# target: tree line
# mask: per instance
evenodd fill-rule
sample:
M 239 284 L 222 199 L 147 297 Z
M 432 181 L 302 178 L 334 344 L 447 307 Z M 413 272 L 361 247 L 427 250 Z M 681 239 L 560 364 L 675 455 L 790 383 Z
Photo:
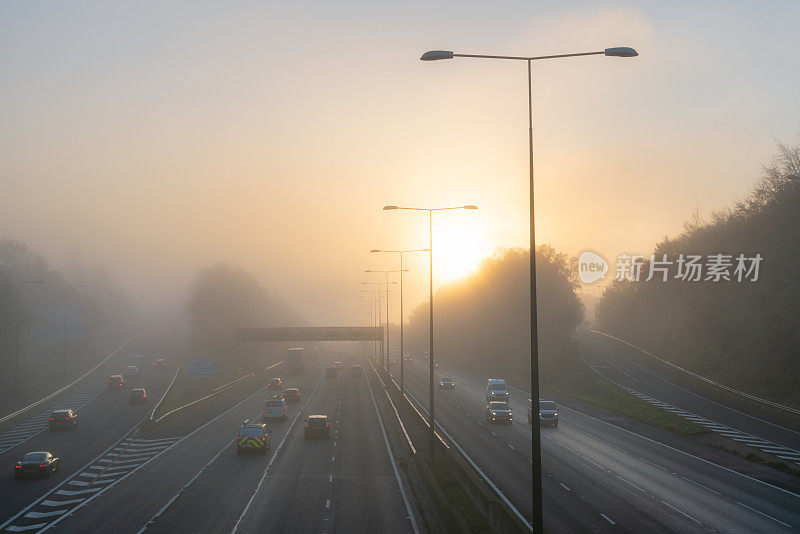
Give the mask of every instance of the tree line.
M 671 277 L 665 282 L 660 279 L 614 281 L 605 292 L 598 307 L 600 329 L 630 341 L 696 372 L 754 393 L 800 405 L 800 393 L 796 387 L 800 375 L 800 229 L 800 146 L 779 143 L 773 159 L 766 165 L 749 194 L 715 213 L 706 222 L 696 213 L 685 223 L 683 232 L 675 238 L 665 238 L 655 246 L 655 257 L 689 255 L 762 256 L 757 280 L 703 280 L 691 282 Z

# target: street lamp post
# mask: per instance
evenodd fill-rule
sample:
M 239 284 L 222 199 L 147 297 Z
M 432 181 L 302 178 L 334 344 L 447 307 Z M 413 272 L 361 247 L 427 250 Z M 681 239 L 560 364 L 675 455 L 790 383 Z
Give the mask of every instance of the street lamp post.
M 425 208 L 403 207 L 392 205 L 386 205 L 382 210 L 398 210 L 427 211 L 429 215 L 429 421 L 429 446 L 431 457 L 435 454 L 434 446 L 435 442 L 434 392 L 434 356 L 433 303 L 433 258 L 432 235 L 432 213 L 435 211 L 440 211 L 461 209 L 478 210 L 477 206 L 469 205 L 441 208 Z
M 405 394 L 404 381 L 404 325 L 403 302 L 403 272 L 408 270 L 403 268 L 403 256 L 405 253 L 420 252 L 430 252 L 430 249 L 389 250 L 372 249 L 371 253 L 398 253 L 400 258 L 400 337 L 400 381 L 401 395 Z
M 362 284 L 367 285 L 375 285 L 379 286 L 378 289 L 372 290 L 361 290 L 361 292 L 368 293 L 373 293 L 372 297 L 375 299 L 375 306 L 377 314 L 377 326 L 381 327 L 382 320 L 380 306 L 380 294 L 384 291 L 379 288 L 384 283 L 380 282 L 362 282 Z M 374 355 L 378 356 L 378 351 L 376 350 Z M 380 356 L 382 359 L 382 350 Z
M 385 285 L 386 305 L 386 341 L 386 356 L 388 359 L 388 344 L 389 338 L 388 334 L 389 322 L 389 309 L 388 305 L 389 297 L 389 284 L 395 284 L 398 282 L 388 282 L 388 274 L 386 274 L 387 282 L 362 282 L 362 284 L 369 285 L 377 285 L 378 287 L 377 293 L 381 292 L 380 286 Z M 384 351 L 381 351 L 379 363 L 385 370 L 386 366 L 384 360 Z M 382 321 L 380 317 L 380 309 L 379 310 L 379 319 L 378 326 L 382 327 Z M 367 270 L 363 272 L 385 272 L 383 271 L 377 271 Z M 378 295 L 378 307 L 380 308 L 380 295 Z M 393 271 L 387 271 L 388 273 Z
M 531 348 L 531 396 L 532 406 L 537 410 L 539 401 L 538 366 L 538 342 L 536 296 L 535 239 L 534 206 L 533 138 L 532 117 L 531 61 L 538 60 L 595 55 L 601 55 L 613 57 L 634 57 L 639 55 L 635 49 L 627 47 L 612 47 L 601 51 L 528 57 L 466 54 L 456 54 L 451 51 L 434 50 L 426 52 L 419 58 L 423 61 L 432 61 L 450 59 L 457 57 L 489 59 L 518 60 L 527 62 L 529 138 L 529 185 L 530 207 L 530 266 Z M 543 532 L 543 524 L 541 472 L 541 456 L 540 433 L 538 424 L 532 424 L 532 431 L 533 520 L 534 531 L 538 534 Z
M 65 285 L 64 308 L 63 339 L 62 366 L 62 378 L 65 385 L 67 382 L 67 335 L 68 313 L 68 301 L 70 289 L 77 288 L 82 288 L 86 286 L 80 284 L 73 285 Z
M 37 280 L 35 281 L 22 281 L 18 283 L 17 294 L 16 334 L 15 353 L 14 384 L 14 390 L 15 396 L 18 395 L 18 378 L 19 356 L 20 321 L 21 297 L 22 286 L 26 284 L 37 284 L 44 283 L 44 280 Z
M 385 357 L 383 363 L 384 370 L 386 370 L 388 366 L 389 349 L 390 345 L 389 328 L 389 279 L 389 273 L 400 272 L 401 278 L 402 279 L 402 272 L 397 270 L 365 270 L 364 273 L 384 273 L 386 279 L 385 283 L 386 287 L 386 342 Z M 402 289 L 402 282 L 401 283 L 401 291 Z

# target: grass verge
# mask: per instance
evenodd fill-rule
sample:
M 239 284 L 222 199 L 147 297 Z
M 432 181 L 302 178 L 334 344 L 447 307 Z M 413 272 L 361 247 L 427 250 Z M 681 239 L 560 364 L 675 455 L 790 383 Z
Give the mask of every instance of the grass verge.
M 454 513 L 458 513 L 465 521 L 471 532 L 490 532 L 490 526 L 474 505 L 456 478 L 452 475 L 444 462 L 439 459 L 434 459 L 429 465 L 431 470 L 447 500 L 450 504 Z
M 549 391 L 590 404 L 639 421 L 683 435 L 694 435 L 708 432 L 707 428 L 676 415 L 656 407 L 627 393 L 614 384 L 592 372 L 583 362 L 575 358 L 569 373 L 562 373 L 556 378 L 543 386 Z

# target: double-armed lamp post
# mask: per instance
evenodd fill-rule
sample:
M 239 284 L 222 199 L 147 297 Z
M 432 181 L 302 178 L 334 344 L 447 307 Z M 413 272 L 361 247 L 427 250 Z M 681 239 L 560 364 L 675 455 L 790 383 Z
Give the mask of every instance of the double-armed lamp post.
M 515 60 L 527 62 L 529 138 L 529 184 L 530 206 L 530 260 L 531 354 L 531 397 L 533 409 L 538 411 L 539 394 L 538 359 L 538 343 L 536 297 L 535 240 L 534 207 L 533 139 L 532 116 L 531 62 L 539 60 L 598 55 L 612 57 L 634 57 L 639 54 L 632 47 L 613 47 L 599 51 L 539 56 L 509 56 L 466 54 L 458 54 L 451 51 L 436 50 L 425 52 L 420 59 L 424 61 L 446 60 L 456 58 L 467 58 Z M 543 532 L 542 511 L 541 459 L 540 434 L 538 424 L 532 424 L 533 529 L 537 534 Z
M 386 205 L 382 210 L 400 210 L 427 211 L 429 215 L 429 259 L 430 263 L 429 270 L 429 378 L 429 449 L 432 457 L 435 452 L 435 428 L 434 405 L 434 351 L 433 316 L 433 257 L 432 234 L 432 214 L 436 211 L 456 210 L 460 209 L 477 210 L 477 206 L 469 205 L 441 208 L 425 208 L 403 207 L 392 205 Z
M 403 272 L 407 272 L 409 270 L 403 268 L 403 256 L 405 253 L 422 252 L 430 252 L 430 249 L 391 250 L 372 249 L 371 253 L 398 253 L 400 257 L 400 268 L 398 272 L 400 273 L 400 382 L 401 394 L 405 394 L 404 381 L 404 362 L 405 358 L 404 347 L 404 323 L 403 300 Z

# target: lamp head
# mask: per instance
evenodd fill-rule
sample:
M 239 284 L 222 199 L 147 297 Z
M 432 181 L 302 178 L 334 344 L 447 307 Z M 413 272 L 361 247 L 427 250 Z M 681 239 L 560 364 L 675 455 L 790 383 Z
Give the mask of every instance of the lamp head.
M 638 52 L 634 49 L 629 47 L 612 47 L 604 50 L 604 56 L 621 57 L 634 57 L 638 56 Z
M 383 207 L 383 210 L 394 210 L 398 209 L 398 206 L 392 205 L 388 205 Z
M 420 58 L 420 60 L 425 61 L 434 61 L 438 60 L 453 59 L 454 55 L 453 51 L 433 50 L 424 53 Z
M 474 205 L 466 205 L 462 207 L 464 208 L 462 209 L 477 210 L 478 208 L 478 207 Z

